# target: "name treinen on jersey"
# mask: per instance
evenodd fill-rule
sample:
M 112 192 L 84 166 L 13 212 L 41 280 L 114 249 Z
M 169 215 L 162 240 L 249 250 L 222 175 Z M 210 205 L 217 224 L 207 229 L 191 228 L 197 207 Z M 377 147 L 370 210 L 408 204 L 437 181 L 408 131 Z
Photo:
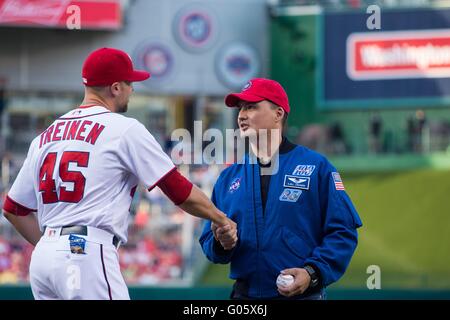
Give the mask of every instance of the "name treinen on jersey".
M 46 144 L 50 142 L 69 140 L 76 140 L 83 141 L 87 143 L 95 144 L 99 136 L 105 127 L 105 126 L 98 123 L 94 123 L 89 120 L 75 120 L 71 121 L 59 121 L 52 125 L 43 132 L 40 136 L 40 143 L 39 148 Z

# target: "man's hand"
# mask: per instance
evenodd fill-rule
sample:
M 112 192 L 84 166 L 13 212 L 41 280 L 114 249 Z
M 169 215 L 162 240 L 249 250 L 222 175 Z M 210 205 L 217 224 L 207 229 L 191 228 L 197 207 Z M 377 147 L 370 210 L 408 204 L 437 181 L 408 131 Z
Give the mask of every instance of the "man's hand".
M 311 278 L 309 274 L 305 269 L 301 268 L 292 268 L 281 271 L 281 274 L 291 274 L 294 278 L 294 283 L 287 287 L 278 287 L 278 292 L 282 295 L 288 297 L 298 295 L 304 293 L 309 286 L 310 286 Z
M 236 244 L 238 239 L 237 234 L 237 226 L 235 222 L 227 218 L 227 224 L 220 226 L 214 223 L 211 224 L 211 229 L 213 233 L 215 239 L 220 242 L 220 243 L 225 250 L 230 250 L 234 248 Z

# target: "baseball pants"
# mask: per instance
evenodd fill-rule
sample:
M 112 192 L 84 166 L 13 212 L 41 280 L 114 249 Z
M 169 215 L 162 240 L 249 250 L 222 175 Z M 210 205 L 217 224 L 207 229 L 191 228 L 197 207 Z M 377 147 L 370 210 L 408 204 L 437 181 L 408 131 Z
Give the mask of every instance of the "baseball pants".
M 64 234 L 61 227 L 57 228 L 51 228 L 47 227 L 43 235 L 33 251 L 30 266 L 30 279 L 33 295 L 36 300 L 50 300 L 59 299 L 70 300 L 74 299 L 91 300 L 130 300 L 128 290 L 120 270 L 119 259 L 117 250 L 113 243 L 113 235 L 103 230 L 90 227 L 84 227 L 87 231 L 87 235 L 73 234 Z

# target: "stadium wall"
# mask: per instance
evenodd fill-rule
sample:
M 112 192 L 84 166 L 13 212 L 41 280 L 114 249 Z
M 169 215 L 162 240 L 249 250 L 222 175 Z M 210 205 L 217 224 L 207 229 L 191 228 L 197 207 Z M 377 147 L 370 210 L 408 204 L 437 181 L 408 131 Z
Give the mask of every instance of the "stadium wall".
M 181 288 L 138 287 L 130 287 L 130 296 L 132 300 L 225 300 L 229 299 L 230 291 L 230 287 L 203 287 Z M 331 289 L 327 291 L 327 296 L 329 300 L 347 300 L 351 299 L 360 300 L 397 300 L 434 299 L 439 300 L 450 299 L 450 290 L 381 290 L 347 289 Z M 30 286 L 0 286 L 0 300 L 33 300 Z

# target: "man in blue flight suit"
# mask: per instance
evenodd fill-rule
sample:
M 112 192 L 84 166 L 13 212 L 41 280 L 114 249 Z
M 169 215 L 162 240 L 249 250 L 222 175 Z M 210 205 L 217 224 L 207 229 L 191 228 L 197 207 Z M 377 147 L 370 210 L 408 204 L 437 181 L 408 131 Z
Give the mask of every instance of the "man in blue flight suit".
M 212 199 L 215 205 L 237 223 L 238 229 L 237 234 L 207 222 L 200 238 L 200 243 L 205 254 L 211 262 L 224 264 L 231 263 L 230 278 L 236 280 L 231 297 L 235 299 L 325 299 L 325 288 L 339 279 L 344 273 L 357 246 L 357 229 L 363 225 L 344 187 L 341 176 L 324 156 L 306 148 L 289 142 L 281 133 L 290 109 L 287 95 L 279 83 L 268 79 L 257 78 L 251 80 L 240 93 L 229 94 L 225 99 L 226 106 L 239 108 L 238 121 L 241 136 L 249 138 L 252 155 L 247 154 L 243 163 L 233 165 L 223 171 L 215 184 Z M 294 276 L 294 282 L 287 286 L 277 286 L 276 280 L 280 273 Z

